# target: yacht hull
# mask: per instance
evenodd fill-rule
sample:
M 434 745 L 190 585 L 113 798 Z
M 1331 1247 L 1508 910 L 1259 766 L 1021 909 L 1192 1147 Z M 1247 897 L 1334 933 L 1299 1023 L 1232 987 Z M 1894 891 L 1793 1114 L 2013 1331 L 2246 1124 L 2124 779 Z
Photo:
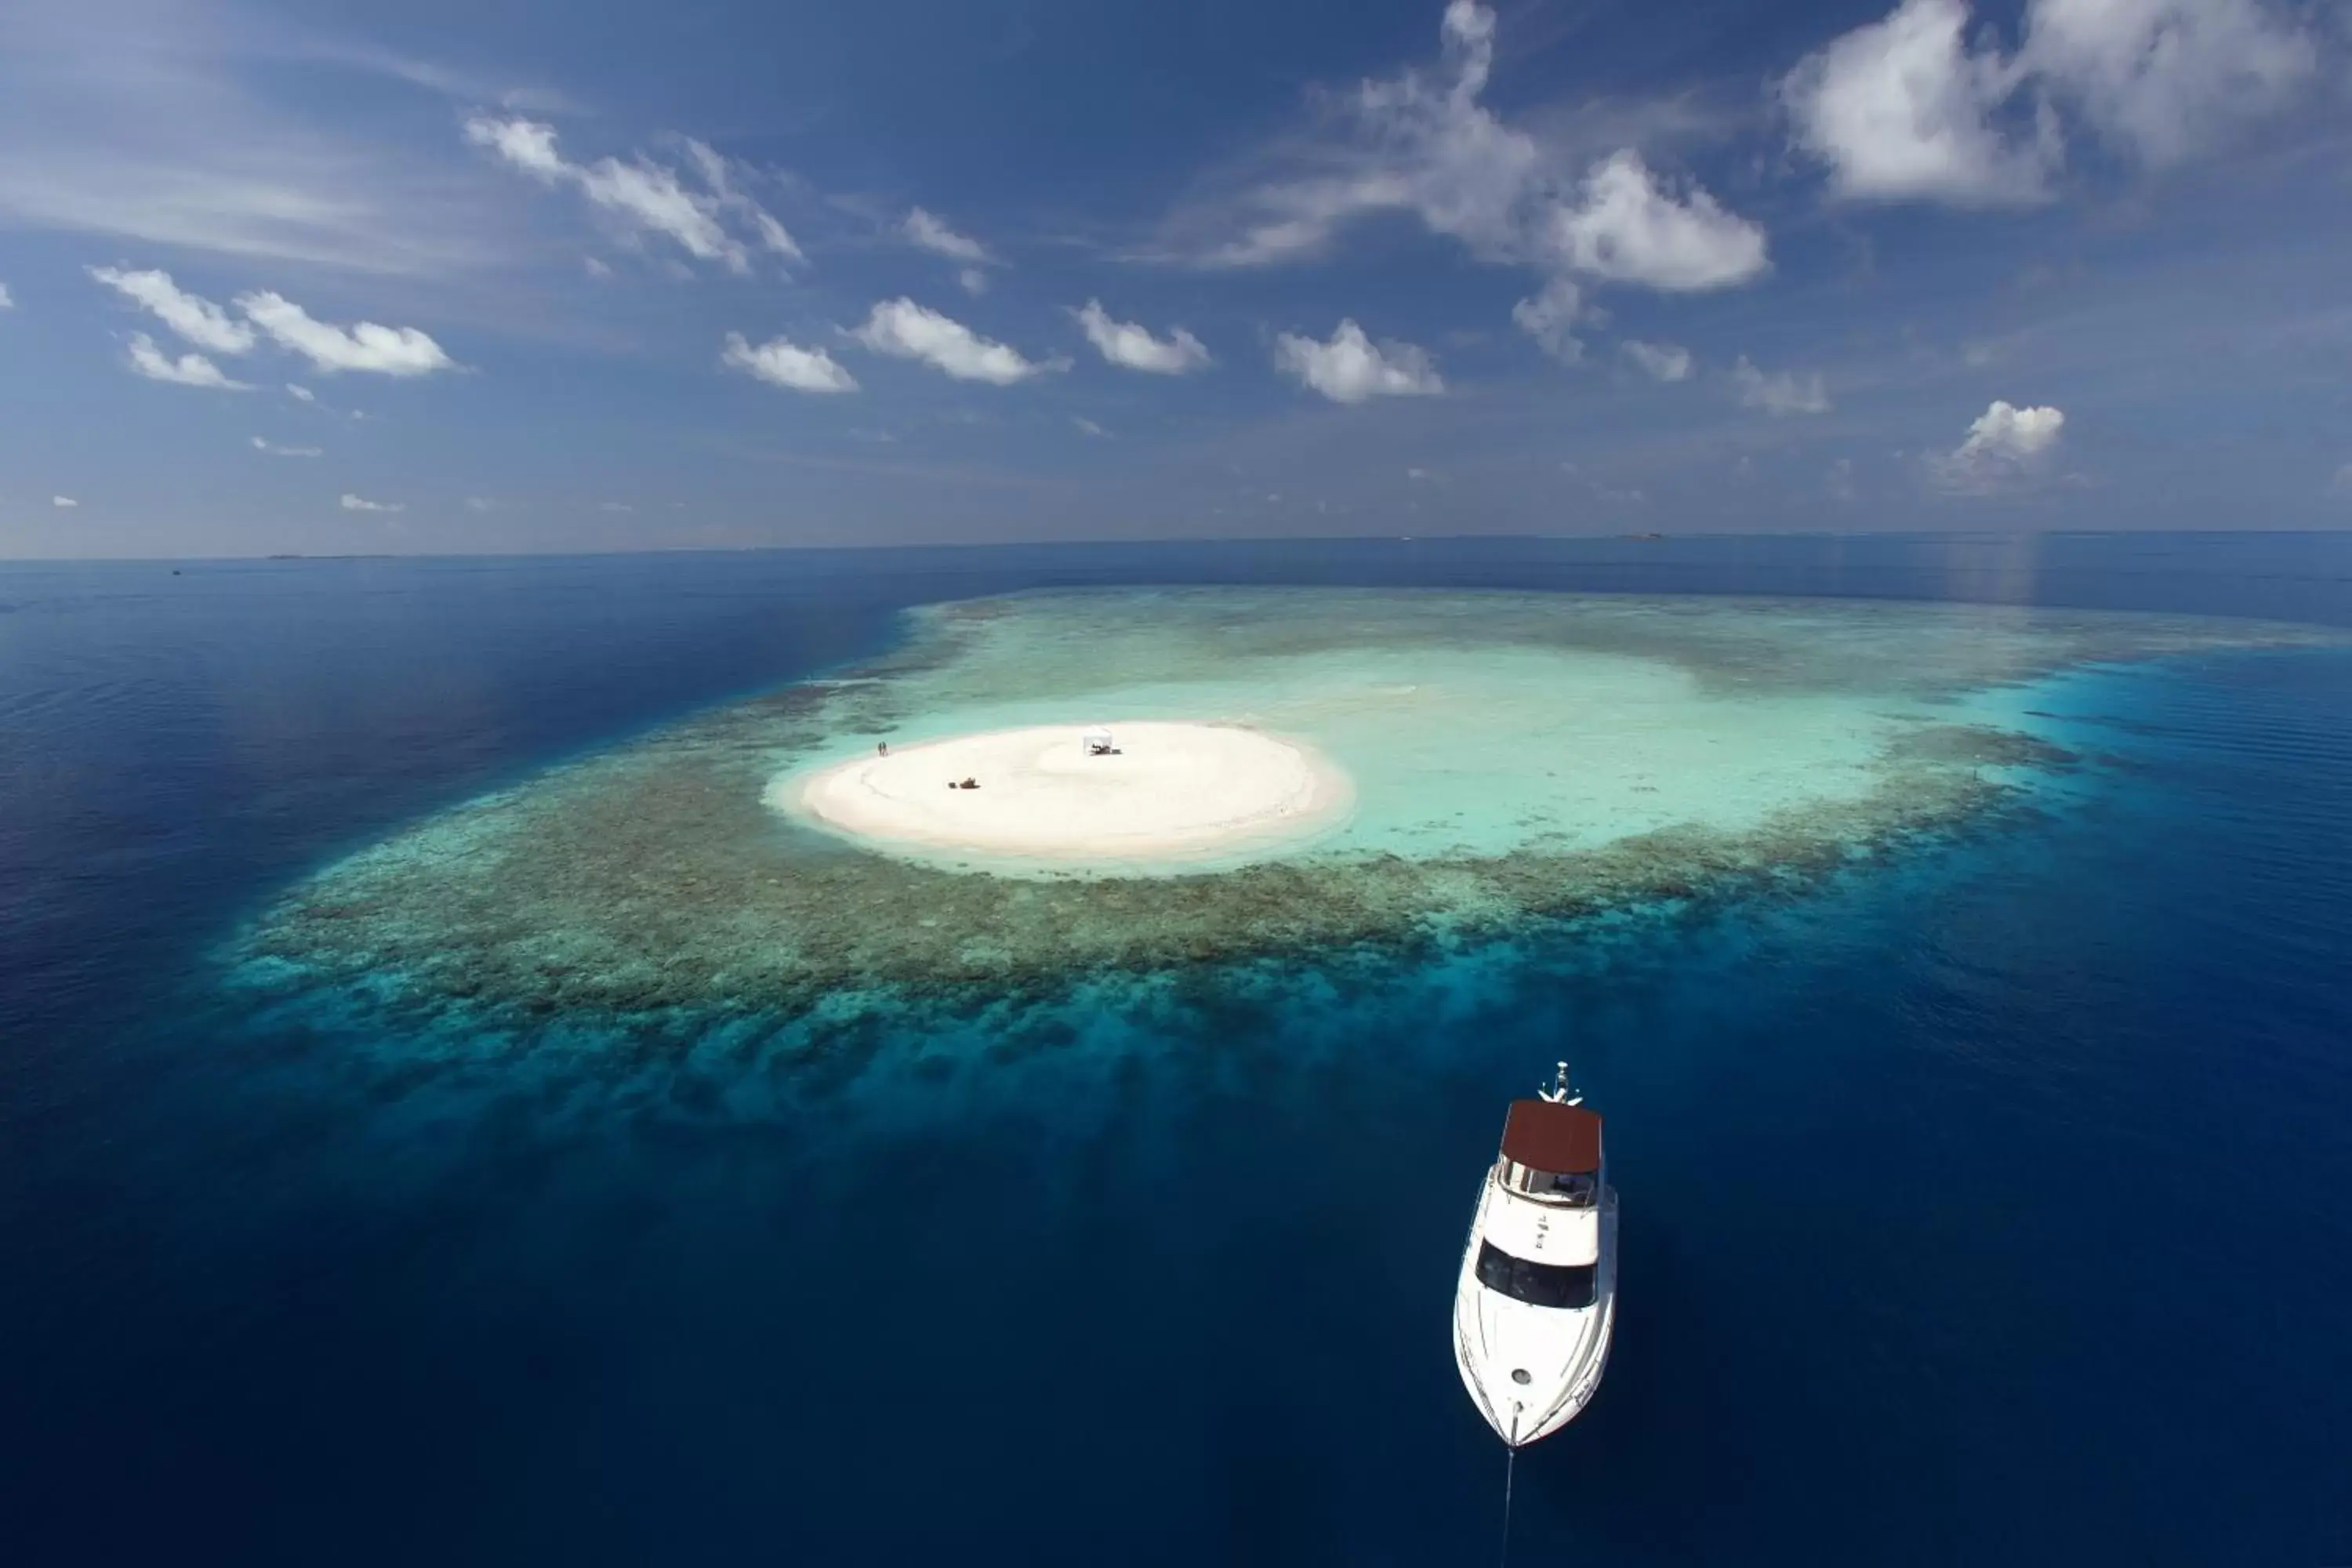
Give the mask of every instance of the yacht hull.
M 1617 1198 L 1613 1188 L 1602 1188 L 1593 1300 L 1588 1308 L 1534 1306 L 1486 1287 L 1478 1279 L 1476 1262 L 1493 1204 L 1509 1201 L 1488 1178 L 1461 1265 L 1454 1318 L 1455 1358 L 1465 1388 L 1485 1419 L 1507 1446 L 1517 1448 L 1553 1434 L 1577 1416 L 1596 1393 L 1606 1364 L 1613 1327 L 1616 1280 Z

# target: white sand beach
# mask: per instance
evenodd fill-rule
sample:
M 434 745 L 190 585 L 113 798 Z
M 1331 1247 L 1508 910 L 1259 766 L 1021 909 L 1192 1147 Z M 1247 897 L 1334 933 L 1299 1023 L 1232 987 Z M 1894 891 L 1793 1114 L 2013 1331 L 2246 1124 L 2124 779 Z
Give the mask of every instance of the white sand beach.
M 1103 865 L 1247 858 L 1316 835 L 1345 819 L 1353 801 L 1353 784 L 1339 767 L 1297 743 L 1241 727 L 1197 722 L 1113 721 L 1113 754 L 1093 754 L 1084 741 L 1090 726 L 1072 725 L 997 731 L 899 747 L 782 781 L 774 804 L 812 817 L 835 831 L 891 845 L 1087 868 Z M 970 777 L 978 789 L 950 788 Z

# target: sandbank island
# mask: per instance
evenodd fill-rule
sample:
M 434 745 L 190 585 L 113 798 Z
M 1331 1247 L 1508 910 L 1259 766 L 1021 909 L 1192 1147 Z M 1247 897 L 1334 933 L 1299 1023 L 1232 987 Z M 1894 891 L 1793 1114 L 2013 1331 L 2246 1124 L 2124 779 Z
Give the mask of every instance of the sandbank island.
M 990 731 L 902 746 L 778 780 L 770 792 L 771 804 L 878 848 L 903 848 L 928 859 L 957 853 L 1048 868 L 1078 870 L 1244 861 L 1289 849 L 1345 821 L 1354 800 L 1353 785 L 1343 771 L 1304 745 L 1240 726 L 1201 722 L 1124 721 L 1099 727 L 1055 726 Z

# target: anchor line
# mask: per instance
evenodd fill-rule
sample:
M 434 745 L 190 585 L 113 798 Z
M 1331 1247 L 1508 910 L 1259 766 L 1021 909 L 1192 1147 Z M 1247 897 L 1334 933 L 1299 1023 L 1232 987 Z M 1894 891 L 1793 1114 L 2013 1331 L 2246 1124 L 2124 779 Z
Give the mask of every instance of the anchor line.
M 1517 1447 L 1507 1446 L 1507 1472 L 1500 1551 L 1498 1556 L 1498 1568 L 1507 1568 L 1510 1537 Z

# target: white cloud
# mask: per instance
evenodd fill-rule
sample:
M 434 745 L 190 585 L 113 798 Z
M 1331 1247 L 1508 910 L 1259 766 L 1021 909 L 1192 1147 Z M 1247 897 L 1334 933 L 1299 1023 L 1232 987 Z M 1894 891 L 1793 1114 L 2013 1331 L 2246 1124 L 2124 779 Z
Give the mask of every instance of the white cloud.
M 1790 372 L 1765 373 L 1742 355 L 1729 374 L 1741 404 L 1776 416 L 1828 413 L 1832 405 L 1818 372 L 1803 375 Z
M 344 371 L 381 374 L 399 377 L 419 376 L 455 367 L 454 363 L 433 338 L 415 328 L 392 328 L 363 321 L 348 329 L 315 321 L 299 306 L 269 290 L 240 295 L 235 303 L 255 325 L 281 346 L 307 357 L 320 372 L 330 374 Z
M 751 221 L 762 244 L 772 252 L 792 261 L 804 260 L 803 253 L 784 226 L 763 208 L 750 203 L 750 198 L 740 198 L 751 209 Z
M 754 347 L 740 332 L 728 333 L 720 360 L 725 366 L 741 371 L 772 384 L 808 393 L 835 394 L 857 391 L 858 384 L 852 374 L 821 348 L 803 348 L 780 336 Z
M 5 282 L 0 282 L 0 310 L 12 310 L 16 307 L 13 297 Z
M 340 504 L 342 510 L 352 511 L 377 513 L 396 513 L 404 510 L 404 503 L 384 503 L 371 500 L 352 493 L 346 492 L 341 495 Z
M 147 333 L 132 333 L 128 340 L 128 363 L 136 374 L 148 379 L 177 385 L 222 390 L 249 390 L 247 384 L 229 378 L 208 357 L 192 351 L 174 359 L 161 350 Z
M 316 404 L 315 393 L 299 384 L 286 384 L 286 390 L 295 400 L 307 404 Z
M 689 138 L 686 143 L 690 157 L 719 207 L 749 224 L 755 237 L 766 250 L 793 263 L 805 260 L 803 252 L 782 223 L 736 184 L 735 174 L 746 165 L 735 164 L 704 142 Z
M 2336 470 L 2328 487 L 2329 494 L 2340 498 L 2352 500 L 2352 462 L 2347 462 Z
M 52 495 L 51 503 L 54 509 L 68 510 L 78 508 L 80 503 L 74 498 L 59 494 Z
M 1965 0 L 1906 0 L 1888 16 L 1849 32 L 1800 63 L 1780 84 L 1781 94 L 1795 121 L 1798 143 L 1831 166 L 1832 191 L 1857 199 L 1928 198 L 1971 205 L 2041 200 L 2052 150 L 2044 141 L 2018 145 L 1993 123 L 1996 111 L 2021 79 L 2018 68 L 1993 46 L 1971 49 L 1965 36 L 1970 17 Z
M 551 126 L 526 120 L 497 121 L 484 116 L 467 120 L 464 130 L 468 142 L 488 148 L 517 169 L 551 182 L 569 176 L 572 168 L 556 150 L 556 133 Z
M 2054 406 L 2019 407 L 1997 399 L 1971 424 L 1963 443 L 1951 453 L 1929 458 L 1930 475 L 1941 489 L 1966 493 L 1986 493 L 2018 485 L 2037 476 L 2063 432 L 2064 414 Z
M 127 271 L 114 268 L 88 268 L 89 276 L 150 311 L 184 340 L 199 348 L 233 355 L 247 353 L 257 341 L 252 327 L 231 317 L 220 305 L 181 290 L 168 273 L 159 270 Z
M 2066 150 L 2061 104 L 2108 142 L 2152 165 L 2179 162 L 2216 142 L 2235 124 L 2285 107 L 2315 73 L 2318 51 L 2310 35 L 2262 0 L 2029 0 L 2021 47 L 2011 55 L 1983 31 L 1971 42 L 1969 0 L 1906 0 L 1887 16 L 1843 35 L 1800 63 L 1780 84 L 1800 145 L 1830 166 L 1834 193 L 1857 199 L 1927 199 L 1965 205 L 2031 203 L 2044 198 Z
M 247 293 L 235 301 L 247 319 L 241 321 L 215 302 L 181 289 L 165 271 L 90 268 L 89 276 L 146 309 L 187 342 L 216 353 L 243 355 L 256 346 L 257 331 L 308 358 L 323 372 L 351 370 L 413 377 L 452 367 L 452 362 L 430 336 L 414 328 L 393 329 L 364 321 L 346 329 L 314 321 L 302 308 L 268 290 Z M 132 338 L 134 363 L 143 375 L 195 385 L 231 385 L 206 357 L 192 353 L 173 362 L 164 358 L 143 333 Z M 302 401 L 313 401 L 309 390 L 289 383 L 288 392 Z
M 1418 467 L 1410 467 L 1405 470 L 1408 479 L 1413 481 L 1435 483 L 1443 482 L 1443 476 L 1434 470 Z
M 990 286 L 989 275 L 982 268 L 975 267 L 969 267 L 960 269 L 957 275 L 959 283 L 968 294 L 977 297 L 986 293 Z
M 1109 438 L 1110 432 L 1096 422 L 1083 416 L 1074 416 L 1073 423 L 1079 431 L 1091 437 L 1099 438 Z
M 916 205 L 901 220 L 900 231 L 906 239 L 916 247 L 958 261 L 974 265 L 989 263 L 993 259 L 986 248 L 976 240 L 955 230 L 950 224 L 921 207 Z
M 1024 381 L 1047 371 L 1066 368 L 1066 361 L 1032 362 L 1007 345 L 982 337 L 961 323 L 903 297 L 874 305 L 866 321 L 848 335 L 874 353 L 926 363 L 957 379 L 1007 385 Z
M 1612 155 L 1588 172 L 1578 202 L 1554 209 L 1550 237 L 1573 268 L 1599 279 L 1677 292 L 1709 290 L 1747 282 L 1768 268 L 1765 236 L 1761 228 L 1724 210 L 1705 190 L 1695 187 L 1679 199 L 1664 189 L 1639 154 L 1629 150 Z
M 1337 143 L 1296 149 L 1298 174 L 1269 180 L 1245 194 L 1243 233 L 1218 240 L 1192 258 L 1210 266 L 1253 267 L 1301 258 L 1322 251 L 1339 228 L 1360 217 L 1390 210 L 1413 213 L 1429 227 L 1498 258 L 1519 249 L 1525 218 L 1517 207 L 1540 173 L 1541 153 L 1531 136 L 1506 125 L 1477 101 L 1492 71 L 1494 13 L 1467 0 L 1454 0 L 1441 22 L 1442 66 L 1432 75 L 1410 68 L 1391 79 L 1363 81 L 1353 94 L 1335 101 L 1341 135 Z
M 316 447 L 286 446 L 271 442 L 262 437 L 255 436 L 249 439 L 254 449 L 268 455 L 292 458 L 316 458 L 322 455 L 322 449 Z
M 2074 101 L 2100 133 L 2152 163 L 2177 163 L 2217 138 L 2233 123 L 2271 112 L 2285 105 L 2315 72 L 2317 49 L 2307 33 L 2255 0 L 2032 0 L 2022 62 Z
M 1328 343 L 1286 332 L 1276 340 L 1274 361 L 1276 369 L 1336 402 L 1354 405 L 1374 396 L 1441 395 L 1445 388 L 1428 353 L 1415 345 L 1390 341 L 1374 346 L 1352 318 L 1341 321 Z
M 1110 317 L 1097 300 L 1092 300 L 1073 313 L 1091 344 L 1112 364 L 1150 374 L 1181 374 L 1205 368 L 1213 362 L 1208 352 L 1198 339 L 1181 326 L 1172 328 L 1167 340 L 1157 338 L 1139 323 L 1118 321 Z
M 620 214 L 643 228 L 666 235 L 699 259 L 722 259 L 730 269 L 740 272 L 749 270 L 746 249 L 730 236 L 710 211 L 710 205 L 687 189 L 673 172 L 651 163 L 625 164 L 609 158 L 579 171 L 578 186 L 594 204 Z
M 478 116 L 466 121 L 465 137 L 516 169 L 551 186 L 569 184 L 629 233 L 663 236 L 699 260 L 717 260 L 739 274 L 751 270 L 751 247 L 728 226 L 730 216 L 738 221 L 762 247 L 787 261 L 802 261 L 803 253 L 782 224 L 735 184 L 733 164 L 705 143 L 688 139 L 685 144 L 702 189 L 690 188 L 679 173 L 640 153 L 627 163 L 609 156 L 583 165 L 563 158 L 552 126 L 528 120 Z
M 634 510 L 633 505 L 610 500 L 598 503 L 598 510 L 609 513 L 631 513 Z
M 1626 340 L 1619 345 L 1622 354 L 1645 374 L 1660 383 L 1676 383 L 1687 379 L 1694 367 L 1693 357 L 1686 349 L 1669 343 L 1652 343 L 1636 340 Z
M 1556 277 L 1538 294 L 1518 300 L 1512 310 L 1512 320 L 1549 354 L 1565 363 L 1575 363 L 1582 358 L 1583 344 L 1570 330 L 1581 311 L 1581 289 L 1571 278 Z
M 1503 121 L 1480 101 L 1494 68 L 1495 12 L 1474 0 L 1453 0 L 1443 15 L 1441 66 L 1361 83 L 1352 95 L 1325 98 L 1329 122 L 1261 158 L 1247 185 L 1173 214 L 1165 257 L 1210 267 L 1259 267 L 1305 258 L 1324 252 L 1340 227 L 1382 213 L 1410 213 L 1433 232 L 1463 241 L 1480 259 L 1536 269 L 1550 279 L 1576 276 L 1678 292 L 1727 287 L 1757 277 L 1768 267 L 1765 233 L 1694 185 L 1670 192 L 1630 146 L 1587 165 Z M 1539 336 L 1565 349 L 1564 296 L 1548 289 L 1525 310 L 1547 320 Z
M 1842 503 L 1849 503 L 1856 500 L 1858 493 L 1854 479 L 1853 463 L 1850 458 L 1841 458 L 1833 461 L 1824 478 L 1824 488 L 1830 498 Z
M 467 497 L 464 503 L 468 510 L 477 513 L 487 513 L 495 510 L 497 503 L 490 499 L 479 497 Z

